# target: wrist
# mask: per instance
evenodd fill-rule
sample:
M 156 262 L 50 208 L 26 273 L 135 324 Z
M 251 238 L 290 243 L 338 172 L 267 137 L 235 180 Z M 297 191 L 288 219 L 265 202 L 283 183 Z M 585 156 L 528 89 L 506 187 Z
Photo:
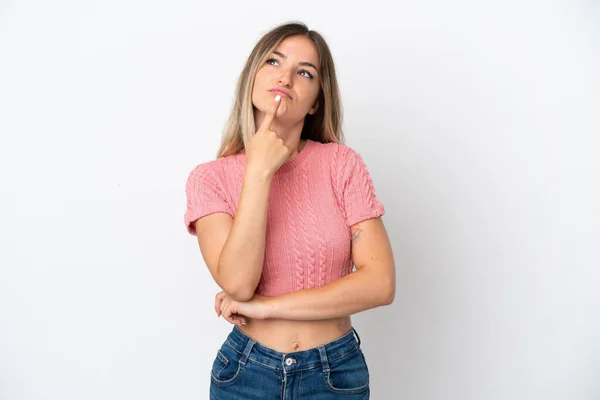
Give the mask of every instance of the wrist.
M 274 318 L 277 316 L 275 315 L 276 309 L 276 297 L 260 296 L 259 294 L 259 299 L 260 303 L 262 306 L 262 312 L 263 318 L 261 319 L 269 319 Z
M 274 175 L 274 173 L 267 170 L 247 165 L 244 174 L 246 179 L 250 179 L 254 181 L 258 180 L 259 182 L 271 181 Z

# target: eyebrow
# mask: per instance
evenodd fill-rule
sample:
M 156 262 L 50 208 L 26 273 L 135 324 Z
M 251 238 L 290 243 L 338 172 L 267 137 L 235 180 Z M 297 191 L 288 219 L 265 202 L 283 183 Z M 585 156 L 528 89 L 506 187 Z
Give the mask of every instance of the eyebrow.
M 298 63 L 299 65 L 311 67 L 315 69 L 318 73 L 318 69 L 311 63 L 304 61 L 302 61 Z M 286 55 L 278 51 L 274 50 L 273 53 L 283 58 L 284 59 L 286 59 Z

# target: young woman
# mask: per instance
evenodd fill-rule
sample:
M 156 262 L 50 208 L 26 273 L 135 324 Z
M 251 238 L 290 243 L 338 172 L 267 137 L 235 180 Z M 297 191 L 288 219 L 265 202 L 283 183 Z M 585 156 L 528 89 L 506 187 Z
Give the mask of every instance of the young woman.
M 359 153 L 343 144 L 341 104 L 332 56 L 323 36 L 300 23 L 289 23 L 275 28 L 262 37 L 252 51 L 238 81 L 236 99 L 216 159 L 199 165 L 191 171 L 186 184 L 187 206 L 184 221 L 189 233 L 197 236 L 201 254 L 213 277 L 223 291 L 216 295 L 215 312 L 235 325 L 217 352 L 211 371 L 210 398 L 214 400 L 261 399 L 368 399 L 370 394 L 368 367 L 350 316 L 362 311 L 390 304 L 395 296 L 395 268 L 390 243 L 381 218 L 385 209 L 376 196 L 372 179 Z

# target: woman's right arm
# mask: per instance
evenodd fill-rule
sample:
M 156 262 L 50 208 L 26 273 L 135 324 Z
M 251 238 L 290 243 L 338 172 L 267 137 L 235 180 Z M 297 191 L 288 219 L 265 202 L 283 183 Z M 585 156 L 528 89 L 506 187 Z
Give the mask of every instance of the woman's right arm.
M 239 301 L 246 301 L 251 299 L 260 280 L 264 259 L 268 202 L 272 179 L 278 168 L 289 159 L 294 152 L 286 146 L 282 139 L 270 128 L 279 106 L 280 96 L 276 96 L 266 112 L 260 127 L 255 134 L 249 138 L 246 150 L 246 165 L 243 184 L 235 218 L 225 213 L 214 213 L 198 219 L 195 224 L 199 245 L 205 261 L 218 285 L 233 299 Z
M 267 208 L 272 178 L 272 174 L 253 169 L 248 167 L 244 174 L 244 179 L 235 219 L 224 213 L 214 213 L 196 220 L 195 224 L 199 245 L 204 259 L 213 277 L 219 286 L 233 299 L 239 301 L 246 301 L 251 299 L 258 284 L 262 273 L 266 234 Z

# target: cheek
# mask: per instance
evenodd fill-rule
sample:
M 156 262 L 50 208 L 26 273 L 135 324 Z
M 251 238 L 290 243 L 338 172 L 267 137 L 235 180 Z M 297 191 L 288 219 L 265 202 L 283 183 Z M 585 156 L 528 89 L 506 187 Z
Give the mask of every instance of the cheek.
M 261 89 L 262 85 L 260 76 L 257 74 L 254 80 L 252 91 L 252 94 L 251 99 L 252 97 L 252 102 L 255 103 L 257 99 L 257 96 Z
M 264 67 L 257 71 L 254 82 L 254 86 L 260 88 L 264 88 L 265 84 L 269 79 L 268 69 L 267 71 Z
M 310 109 L 314 104 L 317 99 L 317 97 L 319 92 L 319 88 L 318 86 L 316 87 L 307 87 L 305 93 L 307 93 L 303 96 L 305 99 L 305 105 L 307 109 Z
M 267 89 L 266 84 L 266 83 L 268 79 L 267 74 L 263 71 L 265 70 L 259 70 L 256 75 L 254 80 L 252 92 L 253 101 L 255 98 L 255 96 Z

